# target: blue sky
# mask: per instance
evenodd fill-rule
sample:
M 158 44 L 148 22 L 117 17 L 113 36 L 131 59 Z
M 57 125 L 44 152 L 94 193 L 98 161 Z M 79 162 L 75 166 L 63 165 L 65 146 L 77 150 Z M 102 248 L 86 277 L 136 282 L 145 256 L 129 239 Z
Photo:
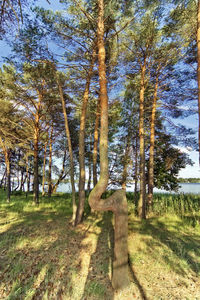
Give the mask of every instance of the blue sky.
M 181 147 L 181 151 L 188 153 L 191 159 L 193 160 L 194 164 L 193 166 L 188 166 L 179 173 L 180 177 L 185 177 L 183 178 L 192 177 L 200 177 L 200 168 L 198 162 L 198 152 L 196 151 L 191 151 L 187 148 L 186 148 Z M 58 10 L 63 8 L 62 4 L 59 3 L 59 0 L 50 0 L 50 4 L 45 0 L 38 0 L 37 3 L 38 6 L 41 6 L 47 9 Z M 182 123 L 187 126 L 189 126 L 195 129 L 196 131 L 198 128 L 198 119 L 197 115 L 196 115 L 191 118 L 188 118 L 181 122 Z M 3 56 L 7 56 L 9 52 L 9 49 L 6 45 L 4 41 L 0 41 L 1 52 L 0 61 L 0 65 L 2 62 L 2 58 Z

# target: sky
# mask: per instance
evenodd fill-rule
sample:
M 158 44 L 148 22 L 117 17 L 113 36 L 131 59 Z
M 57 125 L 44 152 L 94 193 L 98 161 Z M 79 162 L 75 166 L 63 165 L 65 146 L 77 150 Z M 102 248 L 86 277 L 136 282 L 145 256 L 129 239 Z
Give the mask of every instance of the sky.
M 200 178 L 200 172 L 198 153 L 197 151 L 192 151 L 188 148 L 180 147 L 181 151 L 187 153 L 194 163 L 194 165 L 192 166 L 188 166 L 184 169 L 180 171 L 179 176 L 185 178 L 193 177 L 197 177 Z M 37 3 L 38 6 L 42 6 L 46 9 L 58 10 L 63 8 L 62 4 L 60 4 L 59 0 L 49 0 L 50 4 L 45 0 L 38 0 Z M 182 123 L 187 126 L 189 126 L 195 129 L 196 130 L 198 130 L 198 120 L 197 115 L 191 118 L 185 119 Z M 1 51 L 0 58 L 0 66 L 2 63 L 2 57 L 7 56 L 9 52 L 9 48 L 6 45 L 4 41 L 0 41 L 0 47 Z

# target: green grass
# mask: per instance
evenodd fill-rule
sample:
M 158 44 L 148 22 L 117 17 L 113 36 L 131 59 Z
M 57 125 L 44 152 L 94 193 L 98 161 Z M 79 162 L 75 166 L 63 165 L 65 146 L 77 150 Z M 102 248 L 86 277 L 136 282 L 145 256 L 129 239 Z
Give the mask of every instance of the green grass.
M 185 199 L 183 195 L 172 198 L 165 195 L 156 195 L 154 209 L 147 220 L 141 222 L 134 214 L 133 194 L 128 193 L 129 205 L 129 257 L 130 287 L 120 292 L 114 292 L 111 286 L 113 247 L 113 222 L 111 213 L 89 215 L 83 224 L 74 229 L 70 224 L 71 212 L 71 194 L 61 194 L 53 195 L 51 199 L 41 197 L 39 207 L 34 205 L 30 194 L 27 199 L 24 194 L 13 194 L 11 204 L 7 204 L 4 192 L 0 190 L 0 299 L 19 300 L 23 299 L 30 300 L 42 299 L 53 300 L 61 299 L 66 300 L 79 300 L 84 299 L 91 300 L 104 299 L 108 300 L 155 299 L 200 299 L 200 251 L 199 200 L 197 196 L 187 196 L 186 202 L 191 203 L 184 206 Z M 181 200 L 182 204 L 177 203 Z

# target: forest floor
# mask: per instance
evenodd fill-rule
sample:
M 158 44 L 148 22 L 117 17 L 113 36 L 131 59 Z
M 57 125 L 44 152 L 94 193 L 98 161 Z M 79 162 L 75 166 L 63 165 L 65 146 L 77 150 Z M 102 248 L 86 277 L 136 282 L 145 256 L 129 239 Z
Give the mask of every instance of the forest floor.
M 152 217 L 142 222 L 134 216 L 130 206 L 129 217 L 129 265 L 130 285 L 122 291 L 114 292 L 111 285 L 112 262 L 113 252 L 113 222 L 111 213 L 100 213 L 88 216 L 84 223 L 75 228 L 70 225 L 70 197 L 56 195 L 49 200 L 43 198 L 40 206 L 36 207 L 22 195 L 15 195 L 10 205 L 0 198 L 0 299 L 15 300 L 41 300 L 132 300 L 136 299 L 161 300 L 187 300 L 200 299 L 200 228 L 198 221 L 194 228 L 185 220 L 190 218 L 190 214 L 183 219 L 176 216 L 168 215 L 157 217 Z

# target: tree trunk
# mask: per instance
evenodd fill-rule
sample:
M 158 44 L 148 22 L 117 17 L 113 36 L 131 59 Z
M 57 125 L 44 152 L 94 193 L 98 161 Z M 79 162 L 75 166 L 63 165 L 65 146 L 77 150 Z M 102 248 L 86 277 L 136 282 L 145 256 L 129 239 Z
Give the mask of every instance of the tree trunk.
M 129 132 L 127 137 L 127 141 L 125 150 L 125 154 L 123 160 L 123 166 L 122 181 L 122 187 L 125 191 L 126 190 L 126 186 L 128 173 L 127 171 L 129 163 L 129 158 L 130 142 L 130 132 Z
M 38 165 L 39 161 L 38 156 L 39 149 L 38 148 L 38 128 L 35 128 L 34 143 L 34 197 L 33 195 L 35 204 L 39 205 L 39 182 Z
M 33 195 L 35 204 L 39 205 L 39 165 L 38 167 L 39 161 L 39 145 L 40 127 L 39 123 L 40 119 L 40 113 L 42 98 L 42 96 L 38 90 L 38 98 L 39 100 L 36 113 L 35 116 L 35 121 L 34 140 L 34 193 Z
M 198 4 L 197 21 L 197 73 L 198 91 L 198 107 L 199 125 L 198 134 L 199 152 L 199 166 L 200 164 L 200 0 L 198 0 Z
M 112 280 L 113 289 L 121 289 L 129 284 L 128 271 L 128 250 L 127 245 L 128 221 L 126 194 L 125 190 L 119 190 L 105 200 L 100 198 L 106 189 L 108 184 L 108 109 L 107 83 L 106 76 L 105 54 L 104 37 L 104 0 L 98 0 L 98 27 L 97 31 L 98 43 L 98 54 L 99 74 L 100 92 L 101 114 L 100 145 L 100 176 L 99 180 L 89 196 L 89 203 L 92 209 L 103 211 L 112 210 L 115 216 L 115 238 L 113 271 Z
M 144 130 L 144 102 L 145 82 L 145 76 L 146 66 L 145 61 L 143 65 L 141 68 L 141 74 L 140 91 L 140 95 L 139 116 L 139 129 L 140 149 L 140 196 L 138 204 L 138 214 L 140 218 L 145 219 L 146 217 L 146 194 L 145 165 L 145 151 Z
M 93 185 L 95 186 L 97 183 L 97 165 L 98 149 L 98 145 L 99 131 L 98 133 L 99 128 L 100 112 L 100 98 L 98 98 L 97 108 L 96 115 L 95 123 L 94 134 L 94 140 L 93 157 Z
M 0 143 L 4 153 L 6 168 L 6 178 L 5 176 L 6 181 L 7 181 L 5 186 L 7 191 L 7 202 L 10 202 L 11 190 L 11 173 L 10 168 L 11 170 L 10 157 L 10 149 L 7 148 L 2 138 L 0 136 Z
M 155 136 L 155 126 L 156 108 L 157 99 L 158 83 L 158 77 L 157 75 L 155 86 L 153 99 L 151 116 L 150 133 L 150 142 L 149 159 L 148 186 L 148 206 L 149 208 L 152 207 L 153 201 L 153 197 L 154 179 L 154 154 Z
M 27 180 L 26 184 L 27 183 L 26 193 L 26 197 L 27 199 L 28 195 L 30 187 L 30 179 L 29 168 L 29 164 L 28 155 L 26 158 L 26 176 Z
M 45 186 L 46 176 L 45 172 L 46 162 L 46 155 L 47 145 L 47 141 L 45 144 L 44 150 L 43 165 L 43 169 L 42 184 L 42 196 L 46 195 L 45 194 Z
M 9 150 L 8 150 L 6 155 L 6 159 L 5 163 L 6 161 L 7 177 L 7 202 L 10 203 L 11 189 L 11 170 L 10 166 L 11 168 L 10 159 Z
M 135 203 L 137 206 L 137 195 L 138 189 L 137 191 L 138 179 L 138 135 L 136 135 L 135 144 L 135 175 L 134 173 L 135 179 L 135 184 L 134 188 L 135 196 Z
M 49 163 L 48 178 L 48 196 L 50 199 L 52 192 L 52 151 L 53 135 L 53 126 L 51 126 L 51 129 L 49 143 Z
M 3 184 L 6 174 L 6 167 L 5 169 L 0 183 L 0 188 L 2 188 Z
M 52 193 L 55 193 L 57 189 L 57 188 L 60 183 L 67 175 L 68 174 L 64 174 L 65 170 L 65 163 L 66 159 L 67 149 L 65 148 L 64 154 L 63 156 L 62 169 L 58 178 L 58 179 L 54 185 L 52 189 Z
M 89 96 L 90 83 L 93 72 L 93 69 L 96 56 L 96 45 L 94 45 L 90 66 L 87 78 L 86 83 L 85 89 L 83 97 L 81 115 L 80 121 L 79 140 L 79 199 L 76 217 L 75 225 L 81 223 L 83 215 L 84 210 L 85 198 L 85 133 L 86 117 L 87 107 Z
M 88 163 L 88 182 L 87 189 L 88 193 L 90 193 L 91 187 L 91 174 L 92 176 L 91 172 L 92 174 L 91 165 L 92 164 L 91 153 L 92 138 L 91 136 L 92 136 L 90 132 L 90 138 L 89 148 Z
M 20 183 L 20 187 L 19 189 L 22 193 L 23 188 L 24 178 L 24 171 L 22 167 L 21 172 Z
M 62 105 L 63 112 L 65 121 L 65 127 L 66 135 L 68 143 L 68 147 L 70 158 L 70 176 L 72 191 L 72 207 L 73 211 L 72 216 L 72 222 L 73 226 L 75 224 L 76 212 L 77 208 L 76 201 L 75 189 L 74 174 L 74 167 L 73 152 L 71 140 L 71 137 L 68 123 L 68 119 L 66 110 L 65 101 L 63 93 L 63 90 L 61 85 L 59 79 L 57 81 L 60 97 Z

